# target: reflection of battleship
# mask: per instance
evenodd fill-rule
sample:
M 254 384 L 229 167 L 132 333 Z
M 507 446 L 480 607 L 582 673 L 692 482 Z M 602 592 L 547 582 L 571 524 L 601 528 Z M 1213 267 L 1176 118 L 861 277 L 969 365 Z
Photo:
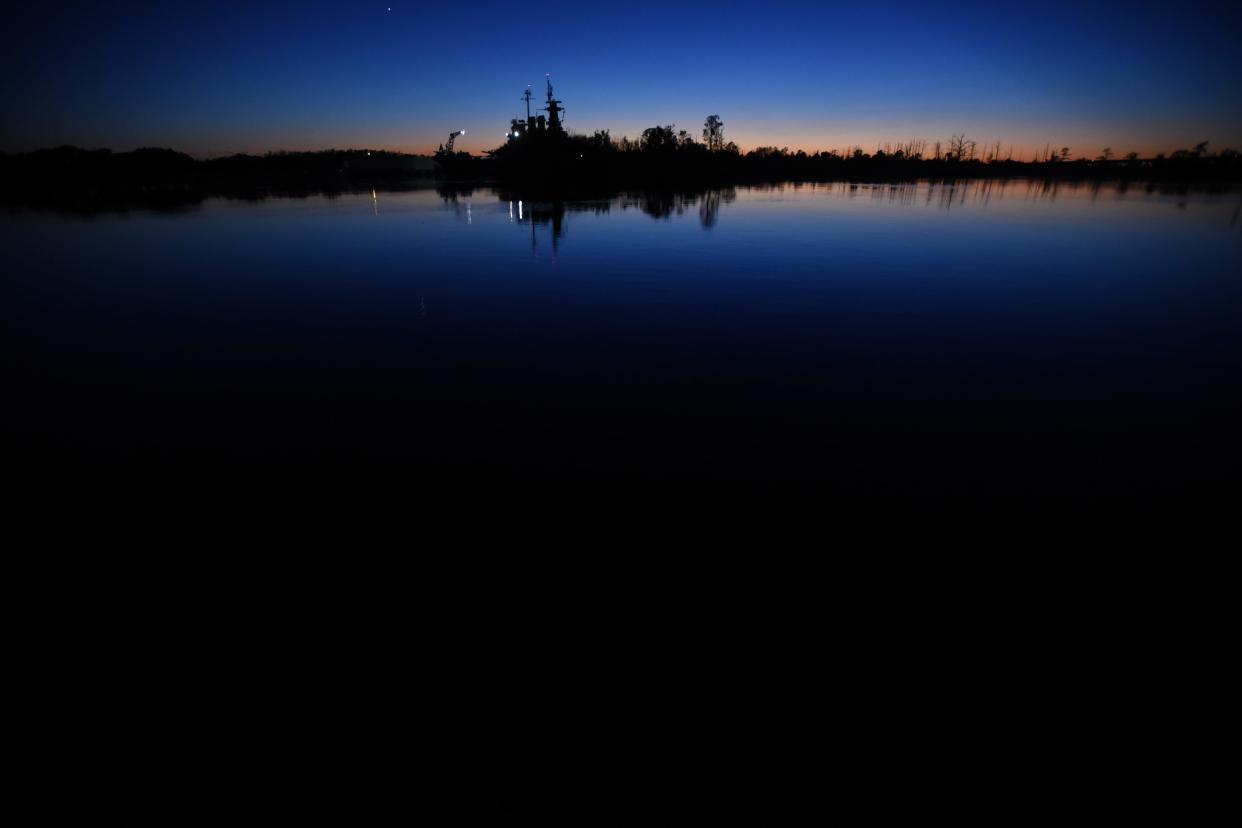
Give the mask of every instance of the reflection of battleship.
M 656 220 L 665 220 L 697 207 L 700 224 L 706 230 L 711 230 L 716 224 L 722 204 L 730 204 L 738 197 L 734 188 L 712 188 L 701 191 L 674 193 L 662 191 L 645 191 L 614 196 L 602 199 L 576 200 L 532 200 L 520 191 L 497 191 L 500 200 L 508 202 L 509 221 L 530 226 L 532 254 L 538 255 L 538 239 L 536 228 L 549 226 L 553 259 L 558 254 L 559 241 L 566 235 L 566 213 L 584 213 L 607 214 L 615 207 L 623 211 L 635 207 Z
M 554 260 L 558 252 L 558 243 L 564 232 L 565 203 L 559 201 L 551 202 L 532 202 L 519 198 L 509 200 L 509 216 L 511 221 L 515 221 L 519 224 L 529 224 L 531 232 L 531 247 L 532 255 L 538 255 L 536 227 L 550 225 L 552 254 Z
M 558 255 L 560 242 L 566 233 L 566 218 L 568 213 L 606 214 L 617 208 L 623 211 L 636 208 L 654 219 L 666 220 L 697 208 L 700 224 L 707 231 L 715 226 L 722 205 L 732 203 L 738 195 L 733 188 L 710 188 L 698 191 L 640 191 L 600 198 L 566 200 L 529 190 L 483 189 L 507 205 L 509 222 L 529 227 L 532 255 L 539 255 L 539 228 L 548 228 L 553 259 Z M 474 185 L 446 183 L 437 186 L 436 190 L 447 206 L 468 224 L 472 223 L 471 199 L 476 193 Z

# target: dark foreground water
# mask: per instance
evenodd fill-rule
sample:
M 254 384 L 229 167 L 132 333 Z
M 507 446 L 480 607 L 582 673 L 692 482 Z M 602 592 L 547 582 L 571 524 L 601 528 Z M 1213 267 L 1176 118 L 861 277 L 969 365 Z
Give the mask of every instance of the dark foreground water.
M 1232 547 L 1242 320 L 1242 226 L 1238 197 L 978 182 L 960 186 L 806 186 L 544 204 L 488 191 L 387 193 L 206 204 L 190 212 L 74 215 L 23 212 L 0 218 L 5 256 L 7 479 L 14 513 L 0 600 L 25 655 L 9 659 L 19 719 L 36 725 L 14 783 L 53 825 L 105 809 L 209 825 L 329 814 L 331 825 L 436 806 L 439 819 L 510 816 L 575 797 L 637 825 L 666 797 L 689 807 L 791 809 L 813 825 L 843 808 L 847 824 L 925 823 L 928 804 L 950 824 L 1130 824 L 1162 798 L 1185 807 L 1161 758 L 1185 753 L 1167 740 L 1191 708 L 1166 696 L 1162 681 L 1184 681 L 1188 648 L 1225 623 L 1200 619 L 1215 567 Z
M 0 222 L 6 261 L 5 287 L 16 336 L 8 387 L 26 451 L 51 463 L 173 464 L 183 474 L 199 462 L 243 468 L 377 466 L 422 479 L 604 478 L 819 481 L 848 492 L 1094 493 L 1172 491 L 1234 479 L 1226 444 L 1238 413 L 1232 399 L 1242 363 L 1242 233 L 1238 196 L 1172 195 L 1102 187 L 982 182 L 959 185 L 802 186 L 535 204 L 483 189 L 445 197 L 432 190 L 245 202 L 213 201 L 187 212 L 80 216 L 19 213 Z

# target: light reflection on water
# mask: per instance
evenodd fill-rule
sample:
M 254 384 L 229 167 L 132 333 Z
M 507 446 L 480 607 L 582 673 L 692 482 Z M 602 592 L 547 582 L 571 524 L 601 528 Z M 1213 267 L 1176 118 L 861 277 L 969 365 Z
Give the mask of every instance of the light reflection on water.
M 602 199 L 573 199 L 534 201 L 485 188 L 442 188 L 438 191 L 448 209 L 469 222 L 473 202 L 507 201 L 510 220 L 549 228 L 548 243 L 553 247 L 566 230 L 566 216 L 583 212 L 597 215 L 638 210 L 654 219 L 669 220 L 697 212 L 700 226 L 707 231 L 718 225 L 722 209 L 740 201 L 742 206 L 757 203 L 816 203 L 820 208 L 873 206 L 932 209 L 945 212 L 964 211 L 971 216 L 988 207 L 1012 217 L 1025 211 L 1039 217 L 1041 208 L 1069 201 L 1070 208 L 1053 215 L 1067 219 L 1073 211 L 1103 201 L 1135 218 L 1134 206 L 1156 205 L 1184 210 L 1195 204 L 1197 219 L 1204 219 L 1203 210 L 1215 213 L 1213 220 L 1237 227 L 1242 208 L 1242 196 L 1235 193 L 1205 194 L 1167 185 L 1045 180 L 997 180 L 985 179 L 943 183 L 797 183 L 743 187 L 712 188 L 691 192 L 655 191 L 628 193 Z M 1097 218 L 1111 220 L 1109 208 L 1096 211 Z M 746 214 L 748 222 L 757 216 Z
M 1219 481 L 1221 449 L 1233 428 L 1232 389 L 1242 364 L 1240 196 L 1067 182 L 973 181 L 950 184 L 807 184 L 560 200 L 490 189 L 386 192 L 250 202 L 217 200 L 180 214 L 9 214 L 0 223 L 10 261 L 9 302 L 25 356 L 13 382 L 31 444 L 81 457 L 124 455 L 132 461 L 193 450 L 250 460 L 328 452 L 351 459 L 402 458 L 442 472 L 465 465 L 493 474 L 815 479 L 862 490 L 1117 490 Z

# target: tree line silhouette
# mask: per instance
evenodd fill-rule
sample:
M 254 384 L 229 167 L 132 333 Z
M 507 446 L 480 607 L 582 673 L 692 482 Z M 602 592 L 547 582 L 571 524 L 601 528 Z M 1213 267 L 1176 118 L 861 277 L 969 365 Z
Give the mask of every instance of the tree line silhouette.
M 240 154 L 201 161 L 181 152 L 162 148 L 145 148 L 120 153 L 63 146 L 24 154 L 0 154 L 0 201 L 12 204 L 48 205 L 89 210 L 139 204 L 174 208 L 217 195 L 244 198 L 342 192 L 381 184 L 389 189 L 433 177 L 436 168 L 429 157 L 378 150 L 328 150 L 316 152 L 272 152 L 260 156 Z
M 22 154 L 0 154 L 0 201 L 11 204 L 80 205 L 84 208 L 139 203 L 174 207 L 214 195 L 241 197 L 347 191 L 372 186 L 398 187 L 435 175 L 441 180 L 494 181 L 537 190 L 562 191 L 610 188 L 754 184 L 784 181 L 898 181 L 1017 177 L 1080 180 L 1145 180 L 1228 187 L 1242 182 L 1242 154 L 1230 148 L 1211 152 L 1207 140 L 1189 148 L 1144 159 L 1133 152 L 1119 157 L 1109 147 L 1093 158 L 1075 157 L 1070 147 L 1047 145 L 1031 160 L 1015 160 L 1012 149 L 999 142 L 982 145 L 962 132 L 945 141 L 918 139 L 880 145 L 870 152 L 859 146 L 812 152 L 764 145 L 745 152 L 725 138 L 724 123 L 715 113 L 707 117 L 698 137 L 671 124 L 648 127 L 636 138 L 613 138 L 607 129 L 586 135 L 555 131 L 525 135 L 477 158 L 463 152 L 434 157 L 365 149 L 240 154 L 201 161 L 171 149 L 147 148 L 122 153 L 65 146 Z
M 946 141 L 918 139 L 880 145 L 870 152 L 859 146 L 810 153 L 785 147 L 762 146 L 744 152 L 724 137 L 724 122 L 715 114 L 706 117 L 699 141 L 687 131 L 670 124 L 648 127 L 637 139 L 612 137 L 606 129 L 587 135 L 530 135 L 510 142 L 490 153 L 495 164 L 477 163 L 474 174 L 494 174 L 499 180 L 522 180 L 534 183 L 605 181 L 614 185 L 645 184 L 661 181 L 731 184 L 782 181 L 821 181 L 842 180 L 887 181 L 997 177 L 1096 179 L 1116 178 L 1197 181 L 1227 183 L 1242 180 L 1242 154 L 1231 148 L 1209 153 L 1206 140 L 1192 148 L 1144 159 L 1132 152 L 1118 159 L 1109 147 L 1095 158 L 1075 157 L 1069 147 L 1046 147 L 1032 160 L 1019 160 L 1000 142 L 983 145 L 961 132 Z

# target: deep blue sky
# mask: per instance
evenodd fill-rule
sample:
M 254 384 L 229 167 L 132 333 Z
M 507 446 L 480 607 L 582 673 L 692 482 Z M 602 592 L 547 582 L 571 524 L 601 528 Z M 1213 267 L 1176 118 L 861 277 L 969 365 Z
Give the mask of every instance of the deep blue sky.
M 673 123 L 698 135 L 705 114 L 720 113 L 728 138 L 747 148 L 764 143 L 814 149 L 920 138 L 935 140 L 963 130 L 982 143 L 1000 140 L 1020 154 L 1050 142 L 1092 156 L 1107 144 L 1119 153 L 1162 151 L 1211 139 L 1213 148 L 1242 145 L 1242 16 L 1236 3 L 1026 3 L 632 2 L 607 4 L 455 2 L 432 3 L 372 2 L 27 4 L 5 13 L 0 150 L 17 151 L 64 143 L 95 147 L 171 146 L 203 157 L 242 151 L 360 146 L 419 151 L 433 149 L 452 129 L 467 129 L 459 146 L 476 152 L 498 145 L 528 82 L 542 95 L 544 73 L 551 73 L 572 131 L 635 135 L 654 123 Z

